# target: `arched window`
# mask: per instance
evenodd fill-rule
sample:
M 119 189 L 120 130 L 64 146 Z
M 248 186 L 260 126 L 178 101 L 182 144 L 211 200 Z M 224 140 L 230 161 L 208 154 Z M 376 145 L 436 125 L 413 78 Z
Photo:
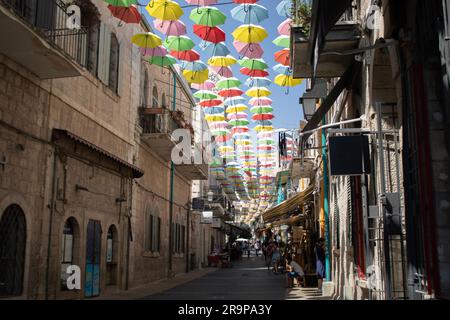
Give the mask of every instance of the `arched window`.
M 113 225 L 111 225 L 108 230 L 107 234 L 106 251 L 106 262 L 107 266 L 106 279 L 106 285 L 113 285 L 117 284 L 117 274 L 118 266 L 117 268 L 118 254 L 118 235 L 116 227 Z
M 6 208 L 0 220 L 0 297 L 20 296 L 23 291 L 23 283 L 25 258 L 26 240 L 26 221 L 25 216 L 21 208 L 17 204 L 13 204 Z
M 158 98 L 158 91 L 156 86 L 153 87 L 152 105 L 153 108 L 158 108 L 159 103 Z
M 76 245 L 75 241 L 77 232 L 78 224 L 74 218 L 70 218 L 66 220 L 62 233 L 61 246 L 61 290 L 67 290 L 67 279 L 69 275 L 67 272 L 67 267 L 75 264 L 75 249 Z

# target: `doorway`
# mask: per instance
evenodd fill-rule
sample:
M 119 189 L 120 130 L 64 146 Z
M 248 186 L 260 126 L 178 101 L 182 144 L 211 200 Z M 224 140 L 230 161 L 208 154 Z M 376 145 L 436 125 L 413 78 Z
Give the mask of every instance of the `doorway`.
M 85 297 L 95 297 L 100 295 L 100 277 L 101 235 L 102 234 L 101 225 L 100 221 L 94 220 L 89 220 L 87 230 L 86 253 L 86 266 L 85 289 Z

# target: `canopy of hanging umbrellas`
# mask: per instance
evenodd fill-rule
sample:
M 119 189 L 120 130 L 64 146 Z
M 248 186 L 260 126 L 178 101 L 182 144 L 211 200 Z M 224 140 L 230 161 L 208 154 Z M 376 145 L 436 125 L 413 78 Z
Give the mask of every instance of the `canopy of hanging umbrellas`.
M 210 165 L 212 174 L 220 183 L 230 199 L 243 208 L 247 208 L 249 214 L 241 222 L 248 223 L 269 206 L 269 202 L 276 190 L 275 176 L 278 147 L 275 139 L 277 130 L 273 127 L 274 110 L 270 87 L 272 83 L 285 88 L 286 92 L 292 87 L 300 84 L 301 80 L 293 79 L 290 64 L 291 0 L 276 1 L 276 12 L 284 21 L 277 27 L 278 37 L 271 40 L 280 49 L 271 57 L 277 64 L 272 68 L 276 75 L 271 81 L 269 67 L 264 58 L 264 41 L 268 40 L 268 32 L 259 24 L 269 18 L 269 10 L 258 3 L 258 0 L 238 0 L 222 2 L 217 0 L 187 0 L 183 1 L 159 0 L 104 0 L 112 14 L 123 23 L 140 23 L 144 9 L 153 20 L 154 33 L 149 32 L 134 35 L 131 40 L 150 64 L 166 67 L 178 64 L 183 75 L 194 91 L 194 96 L 197 100 L 197 108 L 201 109 L 218 146 L 218 154 Z M 221 28 L 230 18 L 234 19 L 238 25 L 231 35 L 226 34 Z M 187 36 L 187 26 L 181 19 L 190 19 L 193 23 L 194 40 Z M 241 74 L 247 77 L 244 83 L 234 76 L 232 67 L 239 64 Z M 293 141 L 289 138 L 287 147 L 288 157 L 283 161 L 289 161 L 292 156 Z M 205 53 L 201 54 L 193 48 L 197 47 Z M 200 60 L 206 53 L 207 61 Z M 250 129 L 251 121 L 254 125 Z

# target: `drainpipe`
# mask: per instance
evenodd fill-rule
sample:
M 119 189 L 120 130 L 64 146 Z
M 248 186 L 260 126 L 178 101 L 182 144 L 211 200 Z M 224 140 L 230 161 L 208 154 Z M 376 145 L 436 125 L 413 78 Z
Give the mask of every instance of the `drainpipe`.
M 46 277 L 45 286 L 45 300 L 49 300 L 49 279 L 51 251 L 51 239 L 52 235 L 53 219 L 55 207 L 56 195 L 56 181 L 57 177 L 56 173 L 57 161 L 57 147 L 55 147 L 54 151 L 53 164 L 53 168 L 52 189 L 51 202 L 49 206 L 50 210 L 50 214 L 48 232 L 48 240 L 47 255 L 46 268 L 46 272 L 45 279 Z
M 326 146 L 327 142 L 326 130 L 322 130 L 322 149 L 323 171 L 323 198 L 324 200 L 323 205 L 325 225 L 325 241 L 326 245 L 325 256 L 325 263 L 326 279 L 329 283 L 331 280 L 331 274 L 330 255 L 331 243 L 329 233 L 329 187 L 328 164 L 327 149 L 323 146 Z M 324 116 L 322 123 L 325 125 L 326 121 Z
M 186 255 L 185 257 L 186 261 L 186 273 L 189 273 L 190 268 L 189 264 L 190 252 L 190 246 L 189 242 L 190 236 L 190 204 L 188 204 L 189 206 L 187 209 L 187 214 L 186 233 L 186 251 L 185 249 Z
M 169 218 L 169 277 L 172 277 L 173 269 L 173 257 L 172 253 L 173 241 L 172 227 L 173 221 L 173 214 L 174 192 L 174 173 L 175 167 L 173 161 L 171 161 L 170 178 L 170 193 Z M 174 70 L 172 70 L 173 74 L 173 94 L 172 107 L 173 111 L 176 111 L 176 102 L 177 86 L 176 88 L 177 80 L 176 75 Z

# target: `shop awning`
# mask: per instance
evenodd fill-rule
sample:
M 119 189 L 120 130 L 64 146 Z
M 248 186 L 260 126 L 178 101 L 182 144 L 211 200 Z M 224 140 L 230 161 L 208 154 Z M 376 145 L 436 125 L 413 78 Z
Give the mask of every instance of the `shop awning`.
M 272 226 L 279 226 L 286 225 L 290 226 L 294 225 L 300 221 L 304 220 L 305 218 L 306 217 L 302 214 L 300 215 L 295 216 L 285 219 L 284 219 L 271 223 Z
M 353 83 L 356 77 L 361 69 L 361 62 L 356 62 L 351 65 L 340 79 L 336 84 L 327 97 L 320 106 L 302 131 L 304 133 L 305 133 L 302 137 L 302 141 L 306 141 L 312 133 L 307 133 L 317 128 L 322 121 L 324 117 L 328 112 L 331 108 L 344 89 L 349 88 Z
M 306 190 L 287 200 L 277 206 L 266 211 L 262 216 L 265 223 L 269 223 L 274 221 L 295 210 L 309 200 L 312 196 L 314 189 L 314 185 L 312 185 L 306 189 Z
M 313 77 L 315 77 L 319 53 L 323 49 L 326 37 L 329 32 L 342 16 L 347 9 L 351 7 L 352 0 L 314 0 L 312 6 L 312 17 L 314 17 L 311 25 L 310 42 L 308 56 L 313 69 Z

